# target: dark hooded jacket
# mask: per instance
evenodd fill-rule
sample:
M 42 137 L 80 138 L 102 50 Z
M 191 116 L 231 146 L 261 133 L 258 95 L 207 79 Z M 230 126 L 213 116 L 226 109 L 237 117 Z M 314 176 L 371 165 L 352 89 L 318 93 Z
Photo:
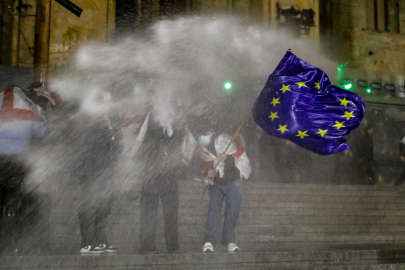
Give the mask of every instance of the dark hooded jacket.
M 74 160 L 72 173 L 79 176 L 96 177 L 103 175 L 105 177 L 111 177 L 114 171 L 114 162 L 117 157 L 116 150 L 114 153 L 114 142 L 119 141 L 120 140 L 119 119 L 114 119 L 113 117 L 101 116 L 94 117 L 88 116 L 82 116 L 74 122 L 78 131 L 75 134 L 76 153 L 72 153 L 75 156 Z

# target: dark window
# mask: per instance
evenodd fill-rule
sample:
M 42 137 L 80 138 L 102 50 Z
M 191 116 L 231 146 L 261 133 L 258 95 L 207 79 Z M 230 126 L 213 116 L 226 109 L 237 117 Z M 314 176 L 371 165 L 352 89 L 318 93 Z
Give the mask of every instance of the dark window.
M 366 8 L 367 12 L 367 29 L 373 29 L 378 31 L 382 31 L 396 33 L 400 33 L 400 22 L 399 18 L 400 10 L 399 0 L 367 0 L 367 4 Z
M 186 8 L 186 1 L 184 0 L 160 0 L 159 5 L 160 3 L 159 12 L 160 10 L 160 15 L 166 17 L 170 17 L 177 14 L 184 12 Z
M 138 18 L 138 1 L 136 0 L 116 0 L 116 31 L 117 35 L 124 34 L 122 33 L 128 32 L 134 29 L 135 26 Z

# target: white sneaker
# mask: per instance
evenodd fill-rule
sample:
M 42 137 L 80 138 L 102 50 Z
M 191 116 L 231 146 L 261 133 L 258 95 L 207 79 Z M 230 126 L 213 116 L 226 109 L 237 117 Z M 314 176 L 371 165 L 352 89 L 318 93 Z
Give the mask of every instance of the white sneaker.
M 228 251 L 232 253 L 232 252 L 236 252 L 239 251 L 239 247 L 234 244 L 235 243 L 232 243 L 228 244 Z
M 210 242 L 206 242 L 203 247 L 203 252 L 212 252 L 214 251 L 214 247 L 213 246 Z
M 89 245 L 82 248 L 81 247 L 80 253 L 83 254 L 100 254 L 105 253 L 106 249 L 105 250 L 105 245 L 100 245 L 96 247 L 92 248 L 92 247 L 93 246 Z
M 81 247 L 80 253 L 83 254 L 89 254 L 90 252 L 91 246 L 86 246 L 82 248 Z
M 94 247 L 93 251 L 96 253 L 102 253 L 106 252 L 106 250 L 107 246 L 105 244 L 101 244 L 99 245 L 95 247 Z
M 109 254 L 113 254 L 117 253 L 118 249 L 117 247 L 113 246 L 107 246 L 106 248 L 106 252 Z

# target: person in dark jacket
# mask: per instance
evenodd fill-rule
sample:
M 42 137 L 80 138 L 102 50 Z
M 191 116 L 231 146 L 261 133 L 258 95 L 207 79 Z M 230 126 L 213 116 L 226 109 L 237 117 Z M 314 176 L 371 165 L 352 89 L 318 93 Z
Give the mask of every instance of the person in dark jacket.
M 23 186 L 30 171 L 30 167 L 28 161 L 28 157 L 31 150 L 31 146 L 34 138 L 42 138 L 46 133 L 45 116 L 41 114 L 38 106 L 34 104 L 28 99 L 21 89 L 15 86 L 10 86 L 0 92 L 0 207 L 1 211 L 0 220 L 0 249 L 6 251 L 10 245 L 14 252 L 17 253 L 21 246 L 18 240 L 24 240 L 21 236 L 21 229 L 26 227 L 27 219 L 22 210 L 27 206 L 22 203 L 26 193 Z
M 400 162 L 404 164 L 405 162 L 405 135 L 400 142 L 399 145 L 400 158 Z M 405 180 L 405 166 L 400 176 L 397 181 L 396 181 L 394 185 L 397 186 L 399 186 L 403 184 Z
M 184 169 L 182 145 L 185 136 L 186 124 L 182 117 L 182 101 L 178 100 L 176 111 L 176 115 L 171 116 L 171 124 L 163 124 L 159 117 L 158 113 L 153 111 L 149 114 L 146 133 L 137 155 L 138 161 L 142 166 L 141 214 L 140 227 L 140 241 L 139 254 L 158 253 L 155 245 L 158 203 L 160 198 L 163 211 L 166 246 L 169 253 L 176 253 L 179 251 L 178 236 L 178 181 L 183 175 Z
M 82 194 L 82 200 L 79 212 L 79 220 L 82 239 L 80 253 L 85 254 L 113 253 L 117 251 L 117 248 L 111 245 L 107 239 L 106 234 L 106 222 L 112 206 L 112 196 L 115 159 L 117 158 L 117 151 L 114 151 L 114 141 L 121 141 L 122 137 L 119 118 L 115 114 L 108 113 L 99 115 L 80 115 L 75 123 L 80 133 L 76 135 L 76 143 L 80 148 L 76 158 L 73 173 L 78 179 Z
M 365 129 L 363 134 L 357 139 L 357 143 L 354 144 L 353 154 L 354 158 L 357 163 L 357 167 L 360 180 L 360 184 L 374 185 L 376 183 L 376 179 L 374 169 L 375 162 L 374 153 L 374 147 L 372 135 L 373 135 L 373 129 L 371 125 L 367 125 Z

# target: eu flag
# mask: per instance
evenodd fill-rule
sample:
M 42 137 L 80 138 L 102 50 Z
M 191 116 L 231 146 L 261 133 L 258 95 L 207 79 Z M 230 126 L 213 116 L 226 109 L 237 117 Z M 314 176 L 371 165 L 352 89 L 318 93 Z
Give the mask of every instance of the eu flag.
M 365 103 L 358 95 L 340 88 L 331 84 L 327 75 L 321 70 L 307 63 L 288 51 L 275 70 L 270 76 L 264 88 L 253 106 L 252 113 L 257 124 L 268 133 L 274 136 L 287 139 L 304 148 L 322 155 L 333 154 L 350 148 L 346 143 L 345 135 L 349 134 L 359 126 L 365 113 Z

